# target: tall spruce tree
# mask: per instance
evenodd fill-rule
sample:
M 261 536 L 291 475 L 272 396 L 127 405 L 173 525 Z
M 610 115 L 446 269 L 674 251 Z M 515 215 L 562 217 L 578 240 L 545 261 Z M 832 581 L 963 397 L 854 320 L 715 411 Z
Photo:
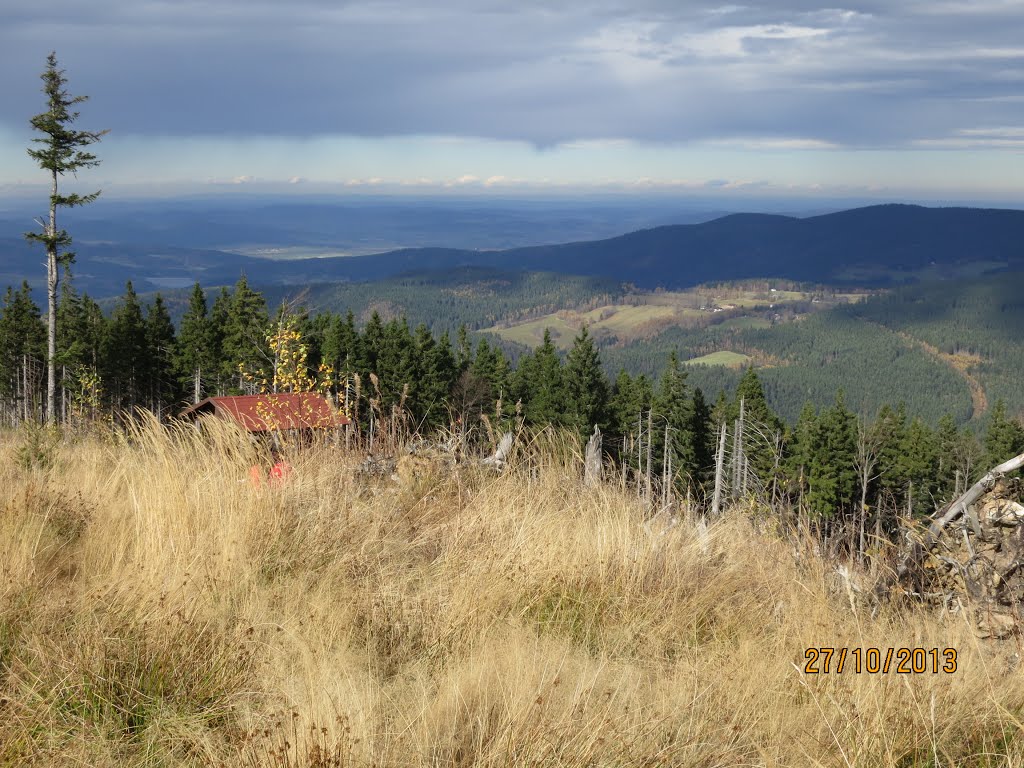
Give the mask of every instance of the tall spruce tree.
M 609 400 L 609 409 L 610 429 L 617 438 L 624 438 L 636 432 L 639 416 L 650 408 L 653 390 L 649 379 L 642 373 L 634 378 L 625 369 L 621 369 L 614 383 Z
M 905 479 L 910 505 L 914 512 L 923 515 L 931 514 L 935 509 L 935 496 L 938 489 L 937 479 L 939 463 L 938 446 L 934 432 L 921 418 L 915 417 L 909 424 L 904 436 L 902 447 L 902 474 Z
M 681 488 L 692 487 L 697 478 L 697 465 L 693 431 L 693 401 L 686 383 L 687 373 L 678 359 L 676 351 L 672 350 L 652 402 L 653 415 L 651 436 L 653 465 L 654 472 L 671 473 L 670 482 Z M 668 439 L 666 448 L 666 432 Z
M 698 485 L 707 486 L 713 478 L 716 446 L 716 435 L 713 429 L 711 409 L 704 396 L 703 391 L 699 387 L 694 389 L 692 398 L 690 431 L 693 449 L 693 466 L 691 470 L 691 475 Z
M 435 427 L 444 422 L 450 393 L 455 380 L 456 370 L 454 357 L 447 331 L 444 332 L 439 340 L 435 341 L 425 325 L 420 325 L 417 330 L 418 382 L 419 413 L 418 418 L 428 427 Z
M 564 424 L 566 408 L 562 363 L 551 338 L 550 329 L 545 329 L 542 344 L 534 350 L 533 354 L 522 359 L 516 373 L 516 391 L 524 406 L 524 415 L 527 422 L 535 426 L 560 425 Z
M 229 387 L 237 392 L 254 392 L 271 373 L 272 361 L 267 342 L 269 323 L 265 299 L 262 294 L 252 289 L 243 275 L 236 284 L 230 298 L 225 319 L 221 355 L 221 372 Z
M 813 402 L 807 401 L 803 405 L 796 425 L 791 435 L 785 466 L 788 483 L 789 492 L 795 496 L 801 506 L 806 493 L 811 466 L 817 448 L 818 430 L 817 422 L 818 415 Z
M 378 361 L 384 345 L 385 329 L 383 321 L 378 311 L 374 310 L 364 327 L 361 336 L 362 360 L 362 374 L 377 373 Z
M 58 65 L 55 51 L 47 57 L 47 66 L 41 76 L 47 101 L 47 111 L 30 118 L 32 129 L 44 135 L 31 140 L 41 148 L 28 150 L 29 156 L 50 175 L 49 219 L 38 220 L 43 232 L 26 233 L 25 238 L 44 244 L 47 255 L 47 294 L 48 304 L 46 421 L 52 426 L 56 421 L 57 294 L 61 264 L 73 262 L 74 254 L 64 249 L 73 242 L 66 230 L 57 228 L 57 210 L 62 207 L 71 208 L 93 202 L 100 195 L 99 191 L 88 194 L 59 194 L 58 180 L 65 174 L 98 165 L 99 160 L 85 148 L 97 142 L 107 131 L 96 132 L 75 130 L 71 127 L 80 115 L 71 108 L 89 98 L 85 96 L 71 96 L 66 89 L 67 79 Z
M 149 409 L 153 411 L 160 417 L 179 401 L 180 388 L 178 380 L 174 373 L 175 330 L 162 296 L 158 293 L 147 309 L 145 332 L 147 351 L 146 389 Z
M 857 431 L 856 416 L 845 407 L 844 393 L 840 390 L 832 407 L 823 410 L 816 421 L 813 433 L 813 447 L 807 478 L 807 502 L 812 511 L 826 518 L 833 518 L 851 509 L 856 487 L 856 449 Z
M 480 338 L 468 366 L 467 371 L 474 381 L 480 396 L 480 409 L 482 413 L 488 413 L 493 409 L 497 396 L 497 357 L 494 353 L 487 338 Z
M 880 408 L 873 427 L 877 435 L 878 449 L 878 496 L 877 505 L 881 511 L 888 506 L 892 512 L 903 508 L 909 483 L 903 453 L 906 445 L 907 423 L 905 403 L 901 403 L 894 409 L 886 403 Z
M 210 308 L 209 318 L 210 354 L 212 367 L 210 379 L 206 383 L 207 392 L 219 395 L 225 395 L 233 382 L 237 381 L 237 369 L 230 372 L 224 364 L 224 346 L 231 306 L 231 295 L 227 287 L 222 285 Z
M 458 371 L 460 374 L 468 369 L 473 359 L 473 349 L 469 337 L 469 333 L 465 323 L 461 323 L 457 331 L 454 354 Z
M 417 399 L 417 389 L 415 351 L 416 347 L 406 317 L 390 320 L 384 327 L 376 363 L 376 373 L 379 379 L 382 393 L 381 407 L 387 410 L 402 403 L 403 393 L 407 393 L 407 400 L 402 406 L 406 408 Z
M 148 349 L 145 323 L 142 308 L 130 280 L 126 285 L 126 291 L 111 316 L 103 346 L 103 366 L 102 377 L 107 387 L 111 405 L 116 409 L 129 412 L 143 403 L 145 378 L 148 368 Z
M 188 394 L 191 401 L 196 403 L 203 399 L 205 392 L 203 385 L 204 374 L 210 381 L 214 380 L 214 371 L 216 360 L 213 355 L 213 330 L 208 312 L 206 295 L 200 284 L 196 282 L 190 295 L 189 306 L 182 318 L 175 346 L 173 358 L 174 370 L 180 385 Z
M 609 391 L 609 385 L 601 364 L 600 355 L 585 324 L 574 340 L 566 361 L 563 376 L 565 394 L 566 424 L 584 437 L 591 433 L 595 425 L 604 430 L 608 425 L 607 411 Z
M 322 350 L 323 362 L 329 365 L 334 369 L 340 380 L 360 370 L 359 335 L 352 310 L 350 308 L 343 319 L 340 314 L 332 314 L 324 330 Z

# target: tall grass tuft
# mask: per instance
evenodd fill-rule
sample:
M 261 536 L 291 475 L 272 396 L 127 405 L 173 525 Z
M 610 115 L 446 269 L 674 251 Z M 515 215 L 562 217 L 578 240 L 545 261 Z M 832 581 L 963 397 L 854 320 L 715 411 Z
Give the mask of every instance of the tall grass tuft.
M 45 444 L 46 461 L 18 462 L 26 438 L 13 432 L 0 437 L 0 766 L 45 765 L 325 768 L 329 766 L 733 766 L 1010 766 L 1024 764 L 1024 687 L 1015 644 L 979 641 L 961 613 L 937 614 L 868 600 L 870 575 L 820 556 L 810 541 L 791 540 L 767 519 L 736 508 L 706 525 L 687 518 L 673 527 L 645 525 L 646 508 L 618 485 L 583 487 L 579 442 L 556 433 L 522 434 L 503 474 L 465 462 L 427 461 L 393 478 L 365 478 L 358 473 L 362 457 L 329 442 L 287 450 L 294 472 L 286 486 L 253 486 L 248 468 L 263 459 L 247 435 L 223 423 L 166 428 L 151 422 Z M 805 674 L 805 648 L 956 648 L 957 672 L 932 674 Z

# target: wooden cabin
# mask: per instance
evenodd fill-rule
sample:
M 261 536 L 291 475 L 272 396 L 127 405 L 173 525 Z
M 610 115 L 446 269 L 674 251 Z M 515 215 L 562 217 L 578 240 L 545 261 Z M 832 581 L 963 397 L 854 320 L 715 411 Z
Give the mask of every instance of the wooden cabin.
M 337 412 L 323 396 L 315 393 L 279 393 L 241 396 L 210 397 L 188 408 L 179 415 L 182 420 L 198 421 L 200 417 L 211 416 L 234 421 L 251 433 L 262 433 L 297 430 L 301 431 L 329 429 L 349 424 L 350 420 Z

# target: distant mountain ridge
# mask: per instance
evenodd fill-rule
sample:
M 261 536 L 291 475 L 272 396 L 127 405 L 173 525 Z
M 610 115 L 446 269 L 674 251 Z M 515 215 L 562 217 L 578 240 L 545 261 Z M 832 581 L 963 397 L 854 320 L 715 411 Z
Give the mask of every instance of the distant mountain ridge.
M 536 246 L 489 253 L 427 249 L 406 250 L 359 259 L 363 278 L 392 274 L 405 268 L 442 269 L 454 266 L 479 265 L 530 270 L 554 270 L 565 273 L 619 278 L 647 288 L 688 286 L 710 281 L 748 277 L 775 277 L 824 282 L 894 282 L 885 272 L 910 272 L 936 264 L 999 262 L 1009 268 L 1024 267 L 1024 211 L 1004 209 L 936 208 L 893 204 L 873 206 L 806 218 L 767 214 L 732 214 L 706 223 L 663 226 L 596 241 L 549 246 Z M 877 273 L 874 277 L 854 279 L 842 275 L 853 266 Z
M 141 290 L 164 288 L 197 280 L 206 285 L 231 284 L 244 271 L 252 284 L 263 286 L 374 280 L 409 272 L 445 271 L 461 267 L 479 267 L 605 277 L 647 288 L 678 288 L 708 282 L 749 277 L 776 277 L 827 283 L 891 284 L 944 275 L 959 265 L 973 265 L 967 274 L 980 274 L 1009 269 L 1024 269 L 1024 211 L 1009 209 L 931 208 L 889 203 L 804 218 L 771 214 L 733 214 L 702 223 L 659 226 L 606 239 L 488 251 L 442 248 L 411 248 L 364 256 L 309 258 L 275 261 L 221 251 L 111 243 L 75 243 L 79 258 L 75 270 L 77 286 L 99 297 L 119 293 L 128 278 Z M 40 254 L 24 241 L 0 238 L 0 280 L 16 284 L 25 276 L 34 284 L 40 282 Z

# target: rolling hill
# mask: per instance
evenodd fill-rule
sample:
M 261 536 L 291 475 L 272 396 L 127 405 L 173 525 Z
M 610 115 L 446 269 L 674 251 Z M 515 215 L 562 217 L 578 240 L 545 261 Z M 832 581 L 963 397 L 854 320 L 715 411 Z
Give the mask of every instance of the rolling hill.
M 659 226 L 607 239 L 499 250 L 474 250 L 443 248 L 409 248 L 362 256 L 268 259 L 208 248 L 92 242 L 75 243 L 79 258 L 76 271 L 80 287 L 99 297 L 119 292 L 127 278 L 143 281 L 142 290 L 199 280 L 205 285 L 233 283 L 244 270 L 252 283 L 261 286 L 377 280 L 408 272 L 446 271 L 465 266 L 605 277 L 647 288 L 681 288 L 711 281 L 751 277 L 778 277 L 833 284 L 892 285 L 930 278 L 971 276 L 1024 267 L 1024 211 L 1003 209 L 931 208 L 908 205 L 878 205 L 805 218 L 766 214 L 733 214 L 703 223 Z M 40 254 L 16 238 L 0 240 L 5 265 L 0 278 L 17 283 L 23 276 L 38 281 Z

